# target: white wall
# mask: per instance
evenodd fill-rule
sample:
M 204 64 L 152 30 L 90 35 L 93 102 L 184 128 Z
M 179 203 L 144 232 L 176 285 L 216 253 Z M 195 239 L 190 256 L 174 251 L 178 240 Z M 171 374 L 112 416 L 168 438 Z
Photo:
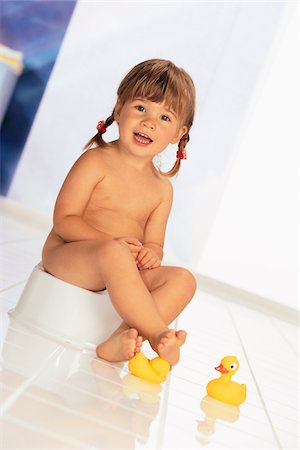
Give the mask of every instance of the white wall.
M 198 105 L 196 117 L 188 147 L 188 161 L 183 161 L 181 173 L 174 181 L 175 199 L 169 223 L 166 244 L 167 260 L 196 269 L 208 237 L 226 185 L 228 170 L 240 149 L 236 147 L 256 85 L 287 6 L 282 2 L 248 2 L 78 2 L 57 61 L 53 71 L 9 192 L 11 198 L 31 206 L 44 213 L 51 213 L 58 190 L 68 170 L 80 153 L 82 147 L 94 132 L 98 120 L 107 117 L 112 111 L 119 82 L 131 67 L 142 60 L 155 57 L 170 59 L 187 70 L 192 76 L 196 84 Z M 176 146 L 167 149 L 162 158 L 164 169 L 174 163 Z M 117 130 L 111 127 L 105 137 L 112 140 L 116 137 Z
M 197 267 L 198 271 L 202 273 L 293 307 L 297 308 L 297 143 L 297 106 L 296 102 L 297 80 L 297 16 L 288 14 L 285 18 L 283 26 L 274 42 L 273 48 L 257 88 L 240 141 L 238 143 L 238 153 L 230 173 L 222 201 L 208 240 Z

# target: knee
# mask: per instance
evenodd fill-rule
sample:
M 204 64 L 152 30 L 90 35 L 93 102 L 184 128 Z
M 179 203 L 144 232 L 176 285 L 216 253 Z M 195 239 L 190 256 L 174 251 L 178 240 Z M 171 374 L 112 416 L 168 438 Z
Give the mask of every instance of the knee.
M 119 257 L 130 255 L 130 251 L 128 247 L 120 241 L 112 239 L 113 240 L 101 241 L 100 241 L 98 246 L 97 247 L 98 256 L 100 261 L 107 262 L 110 260 L 115 260 L 115 258 L 121 258 Z
M 189 297 L 193 297 L 197 288 L 197 283 L 196 279 L 192 273 L 188 270 L 184 268 L 177 268 L 176 272 L 177 272 L 175 275 L 178 280 L 184 287 L 185 291 L 189 293 Z

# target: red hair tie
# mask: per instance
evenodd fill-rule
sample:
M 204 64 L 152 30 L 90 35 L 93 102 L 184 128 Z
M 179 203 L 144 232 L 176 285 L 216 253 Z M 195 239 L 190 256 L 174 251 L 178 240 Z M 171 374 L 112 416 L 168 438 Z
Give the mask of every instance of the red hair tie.
M 105 121 L 101 120 L 103 121 L 99 121 L 96 128 L 98 131 L 99 132 L 102 134 L 104 134 L 106 132 Z
M 183 159 L 187 159 L 187 157 L 186 150 L 184 149 L 182 150 L 178 150 L 176 156 L 178 157 L 176 158 L 181 160 Z

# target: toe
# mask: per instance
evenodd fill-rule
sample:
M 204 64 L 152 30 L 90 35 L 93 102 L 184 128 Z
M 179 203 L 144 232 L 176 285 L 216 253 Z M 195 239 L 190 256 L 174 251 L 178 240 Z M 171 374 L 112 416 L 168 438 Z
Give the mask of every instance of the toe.
M 136 341 L 135 350 L 136 352 L 140 352 L 142 346 L 142 342 Z
M 178 330 L 180 331 L 176 332 L 176 337 L 183 343 L 185 342 L 187 334 L 184 330 Z
M 127 336 L 131 339 L 137 339 L 138 335 L 138 333 L 136 329 L 132 328 L 127 331 Z

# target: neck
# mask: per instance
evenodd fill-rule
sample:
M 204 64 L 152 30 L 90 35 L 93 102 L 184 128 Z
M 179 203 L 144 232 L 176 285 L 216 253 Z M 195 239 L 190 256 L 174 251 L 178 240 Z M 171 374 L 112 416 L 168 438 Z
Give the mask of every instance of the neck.
M 226 383 L 230 382 L 232 377 L 232 374 L 230 373 L 226 374 L 222 374 L 221 376 L 223 382 L 224 381 Z
M 117 141 L 116 142 L 116 146 L 119 156 L 123 161 L 125 164 L 137 170 L 138 171 L 142 172 L 149 169 L 153 170 L 153 167 L 152 158 L 140 156 L 141 157 L 135 156 L 133 155 L 128 152 L 125 147 L 123 147 L 119 140 Z

